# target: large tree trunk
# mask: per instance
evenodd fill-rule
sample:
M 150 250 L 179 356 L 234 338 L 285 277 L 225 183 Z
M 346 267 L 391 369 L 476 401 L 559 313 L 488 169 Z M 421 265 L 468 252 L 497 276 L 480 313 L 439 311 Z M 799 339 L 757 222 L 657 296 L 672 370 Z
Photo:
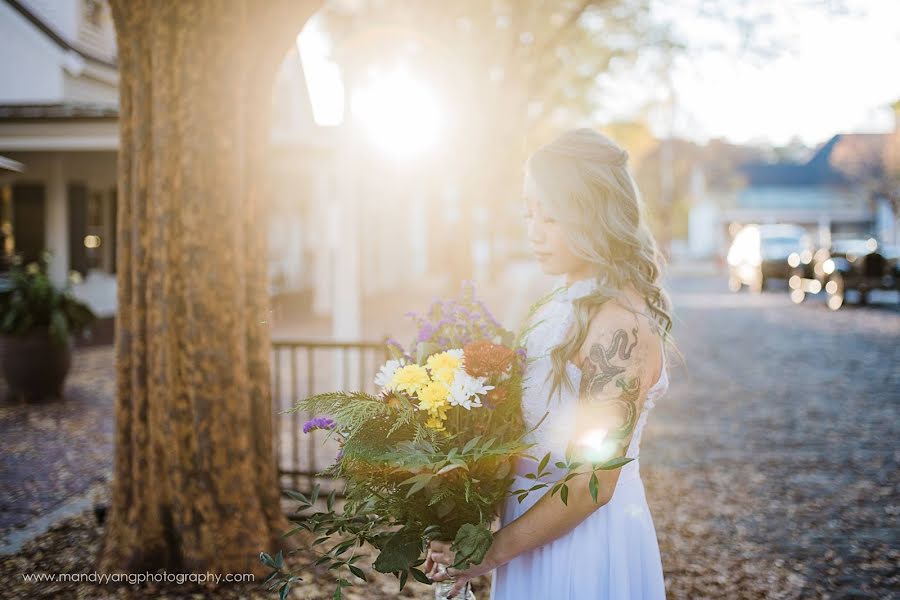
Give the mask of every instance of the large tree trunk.
M 257 553 L 275 549 L 288 524 L 280 510 L 277 471 L 272 443 L 272 411 L 269 375 L 269 313 L 267 289 L 265 164 L 272 82 L 277 65 L 318 3 L 307 0 L 112 0 L 120 63 L 120 145 L 119 163 L 116 443 L 111 513 L 97 569 L 108 572 L 166 569 L 199 572 L 261 572 Z

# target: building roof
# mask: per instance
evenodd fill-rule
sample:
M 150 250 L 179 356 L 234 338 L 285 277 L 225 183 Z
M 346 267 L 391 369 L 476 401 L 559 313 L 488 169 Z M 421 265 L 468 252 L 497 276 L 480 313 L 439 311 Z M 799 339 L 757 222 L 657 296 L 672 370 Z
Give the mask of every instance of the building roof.
M 69 120 L 88 119 L 110 119 L 114 120 L 118 118 L 118 107 L 113 105 L 90 103 L 79 103 L 67 102 L 65 103 L 43 104 L 14 104 L 0 105 L 0 120 L 7 121 L 23 121 L 61 119 Z
M 22 163 L 1 155 L 0 156 L 0 172 L 5 171 L 18 172 L 20 173 L 24 171 L 25 167 Z
M 110 68 L 117 69 L 117 63 L 96 55 L 72 44 L 62 36 L 39 16 L 17 0 L 5 0 L 7 4 L 21 15 L 27 20 L 36 28 L 57 45 L 64 50 L 73 52 L 85 59 L 105 66 Z
M 881 157 L 890 134 L 837 134 L 820 147 L 806 163 L 787 162 L 769 163 L 752 162 L 743 164 L 738 168 L 747 178 L 748 186 L 803 186 L 852 184 L 879 174 L 883 166 Z

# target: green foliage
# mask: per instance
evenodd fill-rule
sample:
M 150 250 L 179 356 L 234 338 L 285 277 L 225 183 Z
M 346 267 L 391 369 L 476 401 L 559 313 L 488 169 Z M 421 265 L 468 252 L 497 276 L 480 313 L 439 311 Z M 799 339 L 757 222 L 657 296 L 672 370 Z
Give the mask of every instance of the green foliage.
M 557 461 L 554 466 L 560 471 L 566 472 L 559 480 L 552 484 L 550 491 L 551 497 L 559 493 L 563 503 L 567 505 L 569 490 L 568 481 L 581 474 L 591 473 L 588 488 L 594 502 L 598 503 L 599 483 L 596 473 L 598 471 L 619 469 L 635 459 L 621 456 L 613 458 L 604 462 L 590 462 L 590 471 L 580 470 L 584 463 L 573 459 L 571 448 L 566 452 L 566 461 Z M 552 455 L 548 452 L 539 462 L 536 472 L 524 474 L 524 478 L 536 481 L 532 487 L 512 491 L 511 495 L 516 496 L 520 504 L 530 493 L 551 486 L 545 480 L 552 472 L 547 468 Z
M 524 318 L 514 339 L 514 346 L 519 347 L 524 345 L 524 341 L 528 334 L 543 321 L 531 322 L 534 317 L 540 309 L 550 301 L 555 295 L 559 293 L 562 288 L 558 287 L 544 296 L 535 301 L 528 309 Z
M 382 573 L 392 573 L 398 571 L 408 571 L 416 562 L 423 550 L 423 539 L 420 532 L 411 529 L 409 530 L 401 530 L 390 537 L 373 564 L 373 568 Z
M 480 564 L 484 558 L 492 543 L 492 534 L 490 528 L 468 523 L 460 527 L 450 548 L 455 552 L 455 562 L 452 568 L 467 569 L 474 564 Z
M 504 394 L 496 401 L 469 410 L 448 405 L 444 430 L 424 426 L 427 411 L 417 409 L 412 395 L 386 389 L 378 396 L 361 392 L 341 391 L 318 394 L 302 400 L 286 412 L 305 411 L 315 415 L 326 415 L 335 422 L 329 435 L 340 436 L 343 457 L 322 473 L 344 483 L 344 502 L 341 512 L 335 511 L 334 492 L 328 495 L 325 511 L 311 511 L 320 496 L 318 485 L 309 495 L 292 491 L 286 493 L 301 505 L 291 519 L 296 525 L 286 536 L 305 530 L 314 535 L 313 547 L 319 555 L 315 564 L 340 574 L 334 597 L 341 597 L 343 589 L 367 578 L 355 549 L 367 545 L 378 551 L 371 568 L 398 577 L 401 591 L 410 576 L 426 584 L 429 580 L 418 568 L 428 539 L 452 540 L 458 569 L 481 563 L 492 544 L 491 526 L 514 481 L 513 463 L 529 451 L 528 435 L 542 424 L 543 419 L 527 432 L 521 412 L 522 375 L 526 362 L 516 357 L 485 379 L 493 386 L 502 386 Z M 521 335 L 501 334 L 484 306 L 468 297 L 462 302 L 436 302 L 427 316 L 420 319 L 427 334 L 452 344 L 472 338 L 472 332 L 481 328 L 494 340 L 514 340 L 505 352 L 521 350 Z M 411 353 L 416 353 L 420 365 L 432 353 L 449 349 L 432 342 L 420 342 L 401 358 L 412 361 Z M 536 480 L 530 489 L 514 491 L 521 501 L 527 494 L 549 486 Z M 271 581 L 288 581 L 292 575 L 278 567 Z M 540 476 L 547 474 L 550 455 L 537 462 Z M 567 478 L 554 489 L 568 500 Z M 580 464 L 567 458 L 565 465 L 574 471 Z M 275 559 L 260 558 L 271 568 Z
M 38 328 L 47 327 L 51 339 L 58 344 L 65 344 L 71 335 L 79 332 L 92 323 L 97 317 L 89 307 L 74 297 L 68 285 L 62 289 L 54 287 L 47 274 L 48 253 L 45 253 L 40 262 L 30 263 L 24 268 L 20 265 L 14 265 L 10 272 L 8 284 L 0 290 L 0 332 L 11 335 L 24 335 Z

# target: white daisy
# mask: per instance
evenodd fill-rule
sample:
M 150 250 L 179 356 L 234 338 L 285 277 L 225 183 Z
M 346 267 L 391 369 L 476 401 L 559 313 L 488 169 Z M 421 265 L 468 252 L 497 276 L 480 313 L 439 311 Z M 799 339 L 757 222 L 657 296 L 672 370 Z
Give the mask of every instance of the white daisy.
M 474 407 L 476 408 L 482 406 L 480 395 L 484 395 L 495 386 L 485 386 L 486 377 L 473 377 L 460 368 L 455 374 L 450 390 L 448 401 L 452 406 L 461 406 L 468 410 Z
M 381 387 L 385 392 L 391 391 L 389 384 L 394 374 L 399 367 L 403 366 L 403 361 L 398 359 L 390 359 L 380 369 L 375 377 L 374 382 L 377 386 Z

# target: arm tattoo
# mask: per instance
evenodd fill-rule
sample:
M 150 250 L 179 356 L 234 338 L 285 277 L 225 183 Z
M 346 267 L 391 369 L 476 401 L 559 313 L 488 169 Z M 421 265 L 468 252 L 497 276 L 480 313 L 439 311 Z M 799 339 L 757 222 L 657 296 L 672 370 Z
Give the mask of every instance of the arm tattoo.
M 623 329 L 618 329 L 613 335 L 612 341 L 608 349 L 599 343 L 594 344 L 589 351 L 589 355 L 582 366 L 583 376 L 581 385 L 583 394 L 589 395 L 597 395 L 601 393 L 608 383 L 625 371 L 625 367 L 616 366 L 610 362 L 618 354 L 619 359 L 625 361 L 630 359 L 637 341 L 638 329 L 634 328 L 632 332 L 634 339 L 629 346 L 628 333 Z
M 592 400 L 605 403 L 623 413 L 623 420 L 620 426 L 607 434 L 614 439 L 624 440 L 632 433 L 637 419 L 637 405 L 640 395 L 640 376 L 624 376 L 633 352 L 637 343 L 638 329 L 634 328 L 631 333 L 634 339 L 630 341 L 628 333 L 623 329 L 618 329 L 614 334 L 608 348 L 599 342 L 592 346 L 582 366 L 582 374 L 580 394 L 583 401 L 588 402 Z M 603 394 L 607 384 L 614 380 L 619 391 L 613 398 L 611 393 Z M 614 359 L 625 364 L 613 364 Z

